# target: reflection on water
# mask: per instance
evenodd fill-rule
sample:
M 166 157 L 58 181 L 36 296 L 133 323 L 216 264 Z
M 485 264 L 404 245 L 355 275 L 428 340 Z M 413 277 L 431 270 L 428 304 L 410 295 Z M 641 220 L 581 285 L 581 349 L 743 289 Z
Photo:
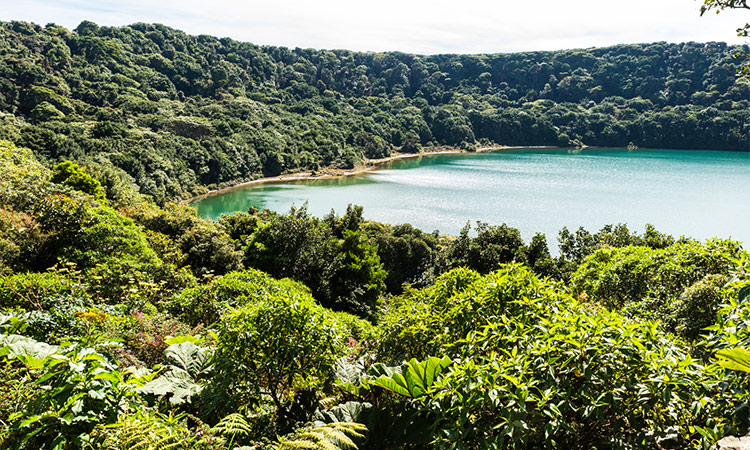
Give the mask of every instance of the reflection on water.
M 204 199 L 195 203 L 201 215 L 215 218 L 224 212 L 243 211 L 252 205 L 285 212 L 293 205 L 301 206 L 308 200 L 311 214 L 321 216 L 335 209 L 340 215 L 350 203 L 363 205 L 366 218 L 391 223 L 408 223 L 427 231 L 435 230 L 455 235 L 468 221 L 480 220 L 494 224 L 505 223 L 519 228 L 527 240 L 537 231 L 545 233 L 551 246 L 555 247 L 555 238 L 561 227 L 596 229 L 608 223 L 628 223 L 632 229 L 642 230 L 647 223 L 653 223 L 658 229 L 677 235 L 687 235 L 702 239 L 714 236 L 750 240 L 750 182 L 750 154 L 725 152 L 604 149 L 586 149 L 577 154 L 570 154 L 565 150 L 518 150 L 479 154 L 450 154 L 395 161 L 380 169 L 361 176 L 249 186 Z

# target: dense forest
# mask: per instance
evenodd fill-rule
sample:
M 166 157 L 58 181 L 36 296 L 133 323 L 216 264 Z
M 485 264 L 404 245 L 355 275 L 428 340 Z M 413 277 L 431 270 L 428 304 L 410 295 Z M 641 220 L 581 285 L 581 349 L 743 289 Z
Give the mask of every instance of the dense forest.
M 417 152 L 423 147 L 446 146 L 473 149 L 476 145 L 627 146 L 658 148 L 743 150 L 750 148 L 750 83 L 735 76 L 740 63 L 733 55 L 749 50 L 720 43 L 648 44 L 550 52 L 480 55 L 443 55 L 423 56 L 398 53 L 362 53 L 262 46 L 206 36 L 191 36 L 163 25 L 139 24 L 123 27 L 101 27 L 85 21 L 73 31 L 51 24 L 44 27 L 17 21 L 0 23 L 0 138 L 32 149 L 47 166 L 68 159 L 110 172 L 110 177 L 127 178 L 159 203 L 204 192 L 208 188 L 286 172 L 334 167 L 351 168 L 366 158 L 379 158 L 395 152 Z
M 750 133 L 750 83 L 736 77 L 738 49 L 715 43 L 627 45 L 596 49 L 514 54 L 417 56 L 261 47 L 207 36 L 191 36 L 157 24 L 110 28 L 85 22 L 72 32 L 56 25 L 0 22 L 0 302 L 0 450 L 539 449 L 712 449 L 723 436 L 750 433 L 750 256 L 737 241 L 715 238 L 703 242 L 664 234 L 649 225 L 641 233 L 618 223 L 596 231 L 560 229 L 558 256 L 551 255 L 543 233 L 524 241 L 519 230 L 502 224 L 468 223 L 457 237 L 425 232 L 409 225 L 368 222 L 361 207 L 351 206 L 341 215 L 311 216 L 304 206 L 282 213 L 252 208 L 209 221 L 176 200 L 225 184 L 292 171 L 355 166 L 365 159 L 441 146 L 512 145 L 586 145 L 746 149 Z

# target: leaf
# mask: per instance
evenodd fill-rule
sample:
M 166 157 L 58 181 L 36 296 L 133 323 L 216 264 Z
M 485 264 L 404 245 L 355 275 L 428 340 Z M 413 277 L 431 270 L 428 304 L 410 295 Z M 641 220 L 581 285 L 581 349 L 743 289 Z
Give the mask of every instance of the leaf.
M 241 414 L 237 413 L 232 413 L 220 420 L 219 423 L 212 428 L 213 432 L 226 436 L 233 436 L 235 435 L 246 436 L 250 434 L 252 430 L 245 417 Z
M 175 363 L 174 367 L 181 369 L 192 376 L 194 378 L 198 378 L 199 375 L 206 372 L 210 369 L 210 360 L 211 354 L 209 349 L 199 346 L 192 342 L 187 341 L 177 344 L 170 345 L 165 351 L 165 356 Z
M 113 372 L 102 372 L 97 374 L 92 378 L 95 380 L 104 380 L 109 381 L 114 384 L 115 384 L 119 383 L 121 378 L 120 377 L 119 373 Z
M 148 393 L 160 396 L 165 396 L 171 393 L 170 403 L 175 404 L 180 404 L 191 401 L 191 397 L 200 394 L 204 387 L 204 385 L 195 381 L 188 373 L 181 369 L 174 369 L 169 372 L 137 389 L 136 390 L 143 393 Z
M 351 401 L 335 406 L 329 410 L 316 412 L 314 417 L 315 425 L 321 425 L 326 423 L 339 422 L 350 422 L 367 423 L 363 418 L 371 413 L 373 405 L 366 402 L 359 402 Z
M 430 357 L 421 363 L 413 359 L 406 364 L 402 366 L 401 374 L 395 373 L 390 377 L 381 376 L 370 383 L 406 397 L 415 398 L 424 395 L 433 384 L 437 376 L 447 367 L 453 362 L 447 357 L 442 358 Z
M 719 360 L 719 365 L 727 369 L 746 372 L 750 372 L 750 351 L 742 348 L 737 348 L 733 349 L 727 349 L 721 350 L 716 353 L 716 356 Z
M 279 443 L 278 449 L 307 449 L 336 450 L 348 448 L 356 449 L 357 446 L 351 437 L 361 438 L 365 436 L 362 433 L 367 431 L 367 427 L 363 424 L 350 422 L 337 422 L 310 429 L 305 429 L 298 431 L 293 439 L 282 439 Z

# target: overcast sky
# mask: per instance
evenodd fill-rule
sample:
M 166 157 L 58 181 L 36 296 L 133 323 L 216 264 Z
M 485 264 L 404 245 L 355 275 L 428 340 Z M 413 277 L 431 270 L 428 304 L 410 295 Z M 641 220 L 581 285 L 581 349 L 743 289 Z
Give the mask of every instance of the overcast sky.
M 383 0 L 377 1 L 349 0 L 135 0 L 123 1 L 101 0 L 0 0 L 0 20 L 27 20 L 42 25 L 52 22 L 72 29 L 83 20 L 90 20 L 102 25 L 125 25 L 137 22 L 157 22 L 194 34 L 206 34 L 263 44 L 322 49 L 348 49 L 360 51 L 381 51 L 394 50 L 413 53 L 485 53 L 594 47 L 621 43 L 707 41 L 724 41 L 732 44 L 748 42 L 737 37 L 735 30 L 750 20 L 750 14 L 740 10 L 729 10 L 717 15 L 712 13 L 699 17 L 700 0 L 630 0 L 611 2 L 596 0 L 537 0 L 533 1 L 483 0 Z

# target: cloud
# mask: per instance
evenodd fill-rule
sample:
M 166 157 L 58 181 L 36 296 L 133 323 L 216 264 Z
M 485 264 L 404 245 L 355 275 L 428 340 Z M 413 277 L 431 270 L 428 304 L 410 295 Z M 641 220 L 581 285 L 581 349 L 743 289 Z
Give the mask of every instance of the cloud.
M 345 0 L 280 0 L 274 1 L 238 0 L 163 0 L 159 1 L 133 0 L 125 2 L 108 0 L 30 0 L 10 2 L 4 0 L 2 20 L 25 20 L 43 24 L 53 22 L 72 28 L 85 19 L 104 25 L 124 25 L 136 22 L 157 22 L 194 34 L 207 34 L 263 44 L 293 47 L 379 51 L 392 50 L 419 53 L 484 53 L 558 49 L 656 41 L 723 41 L 743 43 L 733 32 L 749 18 L 739 10 L 699 17 L 700 2 L 680 0 L 635 0 L 605 4 L 592 0 L 513 2 L 505 0 L 465 0 L 461 2 L 440 0 L 384 0 L 377 2 Z

